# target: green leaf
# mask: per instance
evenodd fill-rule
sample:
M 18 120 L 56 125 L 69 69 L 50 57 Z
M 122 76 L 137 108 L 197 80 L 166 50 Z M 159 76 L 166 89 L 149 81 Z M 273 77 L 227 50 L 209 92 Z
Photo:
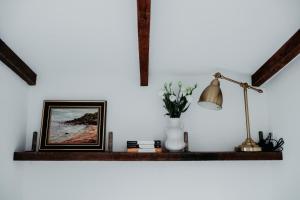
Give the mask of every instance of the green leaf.
M 182 110 L 182 113 L 186 112 L 188 109 L 190 105 L 190 103 L 186 108 Z

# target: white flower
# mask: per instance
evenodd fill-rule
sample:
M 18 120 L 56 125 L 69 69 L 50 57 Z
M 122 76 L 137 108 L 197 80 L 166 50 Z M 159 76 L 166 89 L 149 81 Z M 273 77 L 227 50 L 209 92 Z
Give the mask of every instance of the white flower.
M 171 95 L 169 98 L 171 102 L 174 102 L 176 100 L 176 96 L 175 95 Z
M 182 82 L 180 80 L 178 83 L 179 88 L 180 87 L 182 87 Z
M 193 101 L 193 97 L 191 95 L 187 95 L 189 96 L 186 96 L 186 99 L 188 103 L 191 103 Z
M 179 97 L 183 96 L 183 92 L 181 90 L 178 95 L 179 95 Z
M 158 94 L 161 98 L 162 97 L 165 95 L 165 90 L 160 90 Z

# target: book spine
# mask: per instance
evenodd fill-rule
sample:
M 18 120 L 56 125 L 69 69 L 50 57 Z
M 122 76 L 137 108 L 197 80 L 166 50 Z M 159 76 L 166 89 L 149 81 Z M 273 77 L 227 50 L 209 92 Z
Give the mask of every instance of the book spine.
M 146 149 L 157 148 L 161 148 L 161 145 L 135 145 L 127 144 L 127 148 L 137 148 Z
M 128 151 L 126 152 L 133 153 L 160 153 L 162 152 L 162 148 L 157 148 L 147 149 L 131 148 L 126 150 Z
M 161 141 L 159 140 L 155 140 L 153 141 L 127 141 L 127 144 L 132 144 L 147 145 L 154 145 L 157 144 L 155 145 L 161 144 Z

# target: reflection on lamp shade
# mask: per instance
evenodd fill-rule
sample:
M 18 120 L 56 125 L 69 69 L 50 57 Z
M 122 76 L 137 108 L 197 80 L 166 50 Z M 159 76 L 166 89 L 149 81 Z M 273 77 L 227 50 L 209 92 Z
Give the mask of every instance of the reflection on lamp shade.
M 202 93 L 199 99 L 198 104 L 203 107 L 212 110 L 221 110 L 222 108 L 223 98 L 219 80 L 216 77 L 210 84 Z

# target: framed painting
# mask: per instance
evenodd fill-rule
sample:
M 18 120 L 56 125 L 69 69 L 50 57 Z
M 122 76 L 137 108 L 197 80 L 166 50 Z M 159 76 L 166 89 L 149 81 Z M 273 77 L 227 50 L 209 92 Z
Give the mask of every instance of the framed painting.
M 39 149 L 41 151 L 105 151 L 105 139 L 106 117 L 107 101 L 52 101 L 46 100 L 44 103 L 41 133 Z

